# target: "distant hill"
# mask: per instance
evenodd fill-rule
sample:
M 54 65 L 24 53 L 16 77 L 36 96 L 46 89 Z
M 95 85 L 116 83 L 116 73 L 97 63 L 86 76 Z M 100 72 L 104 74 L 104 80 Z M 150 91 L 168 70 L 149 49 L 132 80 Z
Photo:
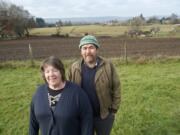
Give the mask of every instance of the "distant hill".
M 66 18 L 42 18 L 44 19 L 46 23 L 53 24 L 60 20 L 63 22 L 67 22 L 71 21 L 72 24 L 78 24 L 82 23 L 84 24 L 88 23 L 86 24 L 91 23 L 104 23 L 114 20 L 121 21 L 125 21 L 134 17 L 126 17 L 110 16 L 105 16 L 103 17 L 82 17 Z M 168 17 L 168 15 L 156 15 L 158 16 L 154 16 L 157 17 L 159 19 L 164 17 Z M 148 16 L 144 18 L 149 19 L 150 17 L 154 17 L 152 16 Z M 180 16 L 177 17 L 180 18 Z
M 113 20 L 124 21 L 132 17 L 120 17 L 112 16 L 108 16 L 106 17 L 85 17 L 69 18 L 44 18 L 45 22 L 48 23 L 54 23 L 60 20 L 63 22 L 65 22 L 72 21 L 70 22 L 74 24 L 81 23 L 103 23 Z

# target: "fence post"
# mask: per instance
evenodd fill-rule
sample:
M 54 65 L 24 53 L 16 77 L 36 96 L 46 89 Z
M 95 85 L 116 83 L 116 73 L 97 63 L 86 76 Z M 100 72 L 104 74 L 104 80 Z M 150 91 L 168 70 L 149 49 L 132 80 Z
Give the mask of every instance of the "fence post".
M 127 55 L 127 47 L 126 40 L 124 40 L 124 56 L 126 64 L 128 64 Z
M 31 44 L 29 44 L 29 54 L 31 62 L 31 66 L 33 67 L 34 65 L 33 54 Z

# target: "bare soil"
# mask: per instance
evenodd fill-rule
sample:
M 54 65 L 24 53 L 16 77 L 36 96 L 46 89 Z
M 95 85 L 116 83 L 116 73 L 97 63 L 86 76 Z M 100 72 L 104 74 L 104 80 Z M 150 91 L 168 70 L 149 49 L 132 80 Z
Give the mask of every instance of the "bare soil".
M 31 45 L 33 52 L 33 57 L 36 59 L 42 59 L 51 55 L 53 55 L 57 56 L 61 58 L 75 58 L 80 57 L 80 51 L 78 47 L 79 42 L 80 38 L 75 38 L 71 37 L 69 38 L 47 37 L 31 37 L 31 38 L 15 40 L 4 41 L 0 41 L 0 61 L 13 60 L 22 60 L 29 59 L 29 44 Z M 151 38 L 145 39 L 124 39 L 116 37 L 117 38 L 107 37 L 98 37 L 101 46 L 99 50 L 100 55 L 104 56 L 105 57 L 123 57 L 127 54 L 128 57 L 139 57 L 143 56 L 147 57 L 166 56 L 179 56 L 180 54 L 180 39 L 176 38 L 167 38 L 149 39 Z M 126 53 L 125 52 L 126 49 Z

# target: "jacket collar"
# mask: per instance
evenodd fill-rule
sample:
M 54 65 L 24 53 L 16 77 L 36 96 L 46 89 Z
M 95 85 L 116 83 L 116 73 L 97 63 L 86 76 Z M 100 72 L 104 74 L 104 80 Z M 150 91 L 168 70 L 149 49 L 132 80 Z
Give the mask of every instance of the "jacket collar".
M 81 69 L 81 64 L 85 62 L 84 61 L 82 57 L 77 63 L 75 66 L 75 68 Z M 103 65 L 105 63 L 105 59 L 103 57 L 99 56 L 97 56 L 100 62 L 98 65 L 99 67 Z
M 77 71 L 78 69 L 81 74 L 81 64 L 83 63 L 83 59 L 81 58 L 80 60 L 75 63 L 74 67 Z M 97 67 L 99 67 L 103 66 L 106 62 L 106 61 L 103 57 L 99 56 L 98 56 L 100 60 L 99 66 Z M 95 78 L 95 83 L 99 77 L 99 75 L 100 77 L 103 71 L 102 68 L 98 70 L 97 71 Z

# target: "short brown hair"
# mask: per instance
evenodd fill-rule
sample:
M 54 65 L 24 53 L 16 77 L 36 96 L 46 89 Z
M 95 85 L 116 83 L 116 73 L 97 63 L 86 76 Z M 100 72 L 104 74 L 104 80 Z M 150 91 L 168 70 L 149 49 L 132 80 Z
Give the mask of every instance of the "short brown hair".
M 46 58 L 42 63 L 40 67 L 42 75 L 42 76 L 46 83 L 46 80 L 44 74 L 44 70 L 47 65 L 51 65 L 52 66 L 58 70 L 60 71 L 61 75 L 62 79 L 61 77 L 62 81 L 65 81 L 66 80 L 65 73 L 65 69 L 63 64 L 61 60 L 58 58 L 54 56 L 49 56 L 51 57 Z

